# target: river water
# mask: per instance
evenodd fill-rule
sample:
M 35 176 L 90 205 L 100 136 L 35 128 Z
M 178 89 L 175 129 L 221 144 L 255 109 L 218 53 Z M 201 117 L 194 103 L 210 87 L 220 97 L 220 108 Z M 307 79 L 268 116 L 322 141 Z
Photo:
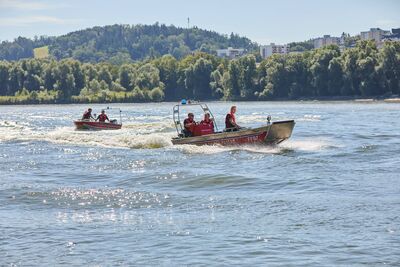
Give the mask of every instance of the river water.
M 400 105 L 380 102 L 368 103 L 344 102 L 239 102 L 237 120 L 242 126 L 250 127 L 264 124 L 269 113 L 273 120 L 294 119 L 296 123 L 292 138 L 276 147 L 258 146 L 229 147 L 209 146 L 172 146 L 170 139 L 176 134 L 172 121 L 172 103 L 152 104 L 115 104 L 111 106 L 122 109 L 123 129 L 114 131 L 75 131 L 72 122 L 89 106 L 78 105 L 0 106 L 0 266 L 180 266 L 184 265 L 207 266 L 355 266 L 400 266 Z M 212 102 L 210 106 L 221 128 L 224 116 L 232 103 Z M 119 118 L 119 111 L 108 110 L 110 117 Z M 104 105 L 92 105 L 97 114 Z

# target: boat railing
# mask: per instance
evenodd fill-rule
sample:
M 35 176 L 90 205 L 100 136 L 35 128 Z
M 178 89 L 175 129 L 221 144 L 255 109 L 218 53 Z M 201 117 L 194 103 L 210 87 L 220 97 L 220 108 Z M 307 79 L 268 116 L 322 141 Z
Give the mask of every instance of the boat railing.
M 120 117 L 119 124 L 122 124 L 122 110 L 119 108 L 115 108 L 107 106 L 107 108 L 105 109 L 109 110 L 113 110 L 111 109 L 118 110 L 119 110 L 119 115 Z M 117 123 L 116 121 L 115 123 Z
M 199 106 L 203 110 L 203 114 L 207 114 L 206 113 L 210 114 L 210 120 L 214 122 L 215 131 L 217 132 L 219 131 L 213 114 L 207 105 L 199 102 L 195 102 L 191 101 L 190 102 L 182 101 L 181 104 L 178 104 L 173 107 L 173 119 L 174 123 L 178 136 L 182 136 L 183 131 L 184 127 L 181 122 L 180 115 L 180 107 L 183 106 Z

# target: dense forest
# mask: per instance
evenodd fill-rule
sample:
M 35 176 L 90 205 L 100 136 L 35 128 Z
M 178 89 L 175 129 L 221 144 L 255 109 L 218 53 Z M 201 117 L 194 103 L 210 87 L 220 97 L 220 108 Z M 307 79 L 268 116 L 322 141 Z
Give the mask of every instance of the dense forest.
M 258 49 L 258 46 L 247 38 L 239 36 L 233 33 L 229 36 L 222 35 L 213 31 L 204 30 L 195 27 L 191 28 L 181 28 L 157 23 L 153 25 L 115 25 L 100 27 L 95 27 L 70 33 L 57 37 L 37 37 L 33 40 L 21 37 L 17 38 L 13 42 L 3 41 L 0 45 L 0 60 L 17 60 L 25 58 L 33 58 L 34 54 L 32 49 L 40 47 L 49 46 L 50 58 L 59 60 L 67 58 L 72 58 L 84 62 L 96 63 L 106 61 L 115 64 L 129 63 L 133 61 L 156 58 L 168 54 L 180 59 L 195 51 L 216 54 L 217 49 L 230 47 L 243 48 L 250 52 Z
M 339 96 L 377 96 L 400 93 L 400 42 L 386 42 L 382 48 L 378 50 L 374 42 L 359 41 L 355 47 L 341 52 L 338 47 L 333 45 L 303 53 L 284 55 L 274 55 L 258 64 L 252 54 L 231 61 L 201 52 L 191 54 L 181 59 L 177 59 L 171 55 L 120 65 L 105 63 L 83 63 L 74 59 L 53 60 L 47 59 L 26 59 L 18 61 L 0 61 L 0 103 L 60 103 L 83 102 L 134 102 L 178 100 L 184 98 L 199 100 L 222 99 L 235 100 L 297 99 L 302 97 L 309 98 Z

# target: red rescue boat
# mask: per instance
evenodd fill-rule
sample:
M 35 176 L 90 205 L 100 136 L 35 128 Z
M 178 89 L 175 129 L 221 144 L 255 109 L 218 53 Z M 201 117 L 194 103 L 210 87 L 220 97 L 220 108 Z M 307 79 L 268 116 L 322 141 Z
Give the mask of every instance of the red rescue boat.
M 237 131 L 218 131 L 218 130 L 214 117 L 206 104 L 198 103 L 191 103 L 187 104 L 184 102 L 181 104 L 174 106 L 173 112 L 174 123 L 178 133 L 178 137 L 172 139 L 172 143 L 175 145 L 189 144 L 194 145 L 212 145 L 216 144 L 225 145 L 238 145 L 258 143 L 261 144 L 273 145 L 278 144 L 288 139 L 291 135 L 295 124 L 294 120 L 290 120 L 271 122 L 269 115 L 267 125 L 255 128 L 243 128 Z M 183 126 L 180 120 L 179 112 L 182 105 L 197 105 L 201 107 L 204 113 L 209 113 L 212 121 L 214 122 L 215 128 L 210 130 L 208 126 L 200 124 L 195 125 L 193 131 L 193 136 L 187 138 L 183 133 Z
M 114 122 L 100 122 L 88 120 L 76 120 L 78 121 L 74 121 L 74 123 L 76 127 L 76 129 L 81 130 L 112 130 L 121 129 L 122 125 Z
M 118 108 L 113 108 L 107 107 L 106 109 L 108 110 L 115 109 L 119 110 L 120 118 L 119 122 L 115 119 L 111 120 L 108 122 L 101 122 L 90 119 L 83 119 L 74 121 L 77 130 L 116 130 L 121 129 L 122 125 L 122 114 L 121 116 L 122 111 Z

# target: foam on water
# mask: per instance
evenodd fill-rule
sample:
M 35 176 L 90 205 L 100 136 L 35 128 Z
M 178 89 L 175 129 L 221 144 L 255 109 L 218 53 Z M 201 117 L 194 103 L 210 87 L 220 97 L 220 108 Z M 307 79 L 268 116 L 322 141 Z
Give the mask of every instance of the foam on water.
M 169 127 L 169 124 L 151 124 L 147 123 L 141 124 L 130 124 L 124 129 L 113 131 L 78 131 L 71 127 L 58 127 L 53 130 L 43 129 L 32 129 L 28 127 L 20 125 L 14 122 L 4 123 L 0 124 L 0 141 L 45 141 L 60 144 L 94 146 L 111 147 L 124 148 L 159 148 L 172 145 L 170 140 L 175 134 L 172 132 L 165 133 L 164 131 Z
M 32 134 L 32 130 L 27 123 L 18 123 L 14 121 L 0 121 L 0 142 L 5 141 L 18 140 L 23 137 L 23 136 Z
M 188 145 L 179 145 L 175 147 L 184 153 L 189 154 L 215 154 L 229 152 L 240 151 L 244 151 L 252 153 L 269 154 L 279 154 L 289 150 L 296 151 L 318 151 L 329 148 L 334 146 L 332 143 L 326 140 L 290 140 L 282 143 L 278 145 L 273 146 L 260 144 L 254 144 L 235 146 L 206 145 L 202 146 Z
M 10 121 L 0 121 L 0 127 L 11 128 L 15 128 L 20 129 L 25 127 L 27 125 L 21 124 L 16 123 L 18 122 Z
M 260 144 L 250 144 L 248 145 L 232 146 L 210 145 L 199 146 L 191 145 L 180 145 L 176 146 L 178 150 L 182 151 L 183 153 L 190 154 L 216 154 L 220 153 L 240 151 L 244 151 L 252 153 L 271 154 L 278 154 L 283 152 L 288 149 L 282 145 L 272 146 Z
M 160 121 L 162 122 L 141 123 L 131 123 L 125 124 L 123 125 L 123 129 L 130 129 L 134 130 L 139 133 L 145 134 L 146 133 L 162 132 L 169 131 L 175 129 L 172 123 L 164 121 Z
M 330 147 L 335 147 L 337 146 L 330 141 L 325 139 L 304 139 L 302 140 L 288 140 L 281 144 L 279 146 L 283 148 L 298 151 L 298 150 L 303 151 L 318 151 L 329 148 Z
M 253 113 L 249 115 L 240 115 L 236 118 L 239 124 L 247 125 L 251 125 L 255 127 L 259 126 L 264 125 L 266 124 L 268 120 L 268 116 L 272 116 L 272 121 L 276 121 L 293 119 L 293 118 L 283 113 L 277 113 L 273 114 L 265 113 L 266 114 L 260 113 Z
M 66 144 L 109 147 L 124 148 L 159 148 L 172 145 L 171 140 L 172 134 L 158 133 L 140 134 L 139 131 L 124 130 L 112 131 L 76 131 L 68 127 L 64 128 L 58 129 L 49 133 L 44 136 L 43 140 L 51 142 Z
M 304 121 L 309 122 L 320 121 L 321 119 L 321 115 L 320 115 L 307 114 L 302 117 L 296 119 L 296 121 Z
M 137 122 L 124 124 L 123 129 L 114 131 L 78 131 L 71 127 L 58 127 L 53 130 L 38 128 L 34 129 L 30 127 L 11 121 L 0 122 L 0 141 L 45 141 L 58 144 L 108 147 L 119 148 L 144 149 L 150 149 L 168 147 L 172 146 L 171 138 L 176 135 L 170 122 L 163 122 L 141 123 Z M 293 140 L 291 139 L 277 146 L 255 145 L 233 146 L 222 146 L 218 145 L 206 146 L 182 145 L 173 147 L 182 153 L 191 154 L 213 154 L 236 151 L 245 151 L 254 153 L 273 154 L 278 154 L 288 150 L 303 151 L 317 151 L 333 146 L 329 140 L 317 139 Z M 256 114 L 252 114 L 250 120 L 256 120 L 256 117 L 263 118 L 264 116 Z
M 179 145 L 175 146 L 175 148 L 183 153 L 188 154 L 206 154 L 204 155 L 210 154 L 214 154 L 226 152 L 231 150 L 233 149 L 229 147 L 225 147 L 218 145 L 205 145 L 201 146 L 191 145 Z

